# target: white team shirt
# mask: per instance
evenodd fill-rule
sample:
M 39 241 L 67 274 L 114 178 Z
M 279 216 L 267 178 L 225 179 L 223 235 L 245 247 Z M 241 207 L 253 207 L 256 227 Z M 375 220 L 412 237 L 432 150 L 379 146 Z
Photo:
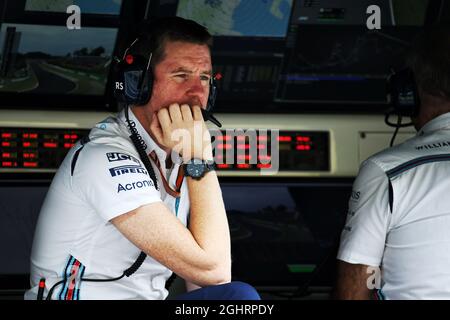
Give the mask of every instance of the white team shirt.
M 179 200 L 166 193 L 161 180 L 161 175 L 154 162 L 151 162 L 158 181 L 159 190 L 156 189 L 129 137 L 130 133 L 122 110 L 117 116 L 108 118 L 94 127 L 89 134 L 90 141 L 80 151 L 72 172 L 72 164 L 76 153 L 82 146 L 79 142 L 67 155 L 53 180 L 40 213 L 35 233 L 31 257 L 31 289 L 25 293 L 25 299 L 36 299 L 40 277 L 46 278 L 45 298 L 51 286 L 62 279 L 64 274 L 70 275 L 73 270 L 77 271 L 75 279 L 57 287 L 52 295 L 52 299 L 165 299 L 168 294 L 164 284 L 172 272 L 148 255 L 136 274 L 111 282 L 94 282 L 80 281 L 81 274 L 84 278 L 113 278 L 119 276 L 132 265 L 141 251 L 120 233 L 118 229 L 109 221 L 113 218 L 147 204 L 163 201 L 172 212 L 186 225 L 190 208 L 187 187 L 187 183 L 183 182 Z M 146 146 L 146 154 L 155 151 L 161 164 L 165 163 L 167 155 L 151 138 L 130 110 L 129 113 L 130 121 L 134 123 Z M 162 168 L 170 185 L 174 189 L 181 161 L 175 161 L 172 171 Z
M 358 176 L 354 183 L 346 224 L 341 235 L 341 243 L 337 258 L 352 264 L 362 264 L 376 267 L 381 265 L 381 296 L 387 299 L 450 299 L 450 112 L 436 118 L 426 124 L 416 136 L 399 145 L 381 152 L 371 157 L 362 164 Z

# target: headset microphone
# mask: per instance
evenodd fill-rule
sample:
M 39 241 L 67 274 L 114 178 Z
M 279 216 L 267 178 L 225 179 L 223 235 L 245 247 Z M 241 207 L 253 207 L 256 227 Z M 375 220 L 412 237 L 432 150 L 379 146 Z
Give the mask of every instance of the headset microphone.
M 210 112 L 203 109 L 201 110 L 204 120 L 206 121 L 210 121 L 214 124 L 219 127 L 222 127 L 222 125 Z
M 217 94 L 217 84 L 216 82 L 222 78 L 222 74 L 218 73 L 213 77 L 211 79 L 210 85 L 210 89 L 206 110 L 202 108 L 202 114 L 205 121 L 210 121 L 214 124 L 219 127 L 222 127 L 222 124 L 213 116 L 212 111 L 213 107 L 214 107 Z

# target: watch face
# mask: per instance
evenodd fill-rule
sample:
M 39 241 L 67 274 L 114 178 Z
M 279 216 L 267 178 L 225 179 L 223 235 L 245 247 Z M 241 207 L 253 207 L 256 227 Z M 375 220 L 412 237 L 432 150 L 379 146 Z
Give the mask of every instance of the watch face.
M 195 178 L 200 177 L 203 175 L 204 171 L 204 164 L 200 163 L 201 164 L 189 163 L 187 166 L 187 171 L 188 175 Z

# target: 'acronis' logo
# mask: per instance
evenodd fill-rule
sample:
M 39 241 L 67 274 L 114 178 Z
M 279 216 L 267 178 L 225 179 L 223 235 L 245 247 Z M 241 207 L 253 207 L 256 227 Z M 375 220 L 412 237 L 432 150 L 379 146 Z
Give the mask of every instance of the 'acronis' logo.
M 145 181 L 141 181 L 125 184 L 118 184 L 118 189 L 117 193 L 119 193 L 125 191 L 125 192 L 128 191 L 141 188 L 154 186 L 153 182 L 150 180 L 143 180 Z

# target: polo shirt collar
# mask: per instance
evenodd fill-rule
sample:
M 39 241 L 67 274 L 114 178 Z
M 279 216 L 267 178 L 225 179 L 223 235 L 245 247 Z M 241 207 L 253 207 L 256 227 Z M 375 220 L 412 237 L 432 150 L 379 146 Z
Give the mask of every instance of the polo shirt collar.
M 134 125 L 138 133 L 142 138 L 145 144 L 145 152 L 147 155 L 154 151 L 156 154 L 160 162 L 163 163 L 165 162 L 167 157 L 167 153 L 155 142 L 149 134 L 143 127 L 129 106 L 128 113 L 130 122 L 132 126 Z M 131 134 L 130 130 L 129 130 L 125 115 L 125 109 L 119 113 L 120 119 L 124 122 L 127 128 L 129 134 Z

